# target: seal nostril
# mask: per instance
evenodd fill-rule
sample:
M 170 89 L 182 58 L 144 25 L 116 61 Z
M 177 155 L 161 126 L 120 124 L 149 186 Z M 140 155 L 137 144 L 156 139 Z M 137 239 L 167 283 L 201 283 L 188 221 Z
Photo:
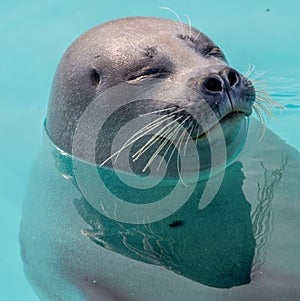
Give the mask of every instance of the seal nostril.
M 238 83 L 238 76 L 236 72 L 232 70 L 231 69 L 228 73 L 228 79 L 230 86 L 233 86 Z
M 219 79 L 215 78 L 209 78 L 205 81 L 204 86 L 206 89 L 207 90 L 211 92 L 221 92 L 223 90 L 222 83 Z

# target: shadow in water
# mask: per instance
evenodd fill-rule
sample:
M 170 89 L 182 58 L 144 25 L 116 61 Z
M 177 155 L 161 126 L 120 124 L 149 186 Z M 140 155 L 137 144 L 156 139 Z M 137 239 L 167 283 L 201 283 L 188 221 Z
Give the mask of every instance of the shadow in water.
M 221 187 L 213 201 L 203 210 L 198 209 L 199 199 L 205 186 L 206 182 L 198 182 L 197 186 L 190 198 L 178 211 L 166 218 L 156 222 L 136 225 L 123 223 L 110 219 L 96 211 L 84 197 L 73 200 L 78 213 L 90 227 L 82 230 L 82 234 L 86 236 L 100 246 L 137 260 L 166 267 L 174 272 L 190 279 L 209 286 L 221 288 L 227 288 L 249 283 L 252 264 L 255 251 L 255 241 L 252 229 L 251 213 L 251 207 L 242 191 L 244 176 L 241 170 L 242 165 L 239 161 L 227 168 Z M 59 171 L 70 174 L 71 168 L 66 171 L 66 164 L 58 164 Z M 75 179 L 72 183 L 77 187 Z
M 199 199 L 206 185 L 205 181 L 199 182 L 189 200 L 176 212 L 164 219 L 156 222 L 141 224 L 132 224 L 122 223 L 111 219 L 101 214 L 83 197 L 74 200 L 74 204 L 78 213 L 87 225 L 87 229 L 82 229 L 82 234 L 98 245 L 105 248 L 131 258 L 148 263 L 163 266 L 185 277 L 208 286 L 223 288 L 238 286 L 249 283 L 264 261 L 267 245 L 272 233 L 273 225 L 273 218 L 272 201 L 274 194 L 274 190 L 280 181 L 287 163 L 287 158 L 283 158 L 279 168 L 269 172 L 261 161 L 261 165 L 264 170 L 264 181 L 257 184 L 257 204 L 251 215 L 251 207 L 244 194 L 242 189 L 244 178 L 241 162 L 236 162 L 227 168 L 220 188 L 213 201 L 203 210 L 198 209 Z M 56 169 L 71 180 L 76 189 L 80 191 L 75 178 L 71 159 L 53 151 L 56 164 Z M 145 203 L 151 194 L 151 189 L 142 194 L 133 195 L 134 190 L 128 190 L 128 186 L 116 185 L 114 187 L 110 185 L 110 190 L 115 189 L 114 193 L 124 195 L 127 189 L 127 200 L 132 199 L 137 202 Z M 116 183 L 115 173 L 109 169 L 102 170 L 99 167 L 99 173 L 108 183 Z M 169 186 L 162 186 L 157 188 L 162 196 L 169 193 L 173 188 Z

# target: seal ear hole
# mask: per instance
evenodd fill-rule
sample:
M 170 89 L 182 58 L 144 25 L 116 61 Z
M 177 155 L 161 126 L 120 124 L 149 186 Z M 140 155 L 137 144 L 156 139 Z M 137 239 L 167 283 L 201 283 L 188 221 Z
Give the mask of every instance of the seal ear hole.
M 90 73 L 90 79 L 93 85 L 98 85 L 100 81 L 100 76 L 98 72 L 94 69 L 92 69 Z

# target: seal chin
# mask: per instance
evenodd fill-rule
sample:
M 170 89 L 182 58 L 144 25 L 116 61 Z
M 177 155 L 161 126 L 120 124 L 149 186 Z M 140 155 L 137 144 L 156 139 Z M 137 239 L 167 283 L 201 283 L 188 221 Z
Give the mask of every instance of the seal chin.
M 226 140 L 226 141 L 235 139 L 235 134 L 238 130 L 239 132 L 240 124 L 244 118 L 248 117 L 252 113 L 248 114 L 240 112 L 230 112 L 222 118 L 219 122 L 224 132 L 225 129 L 224 135 Z M 218 125 L 214 124 L 208 131 L 204 132 L 197 136 L 192 138 L 195 141 L 197 141 L 201 143 L 207 136 L 209 134 L 213 136 L 214 131 Z
M 227 160 L 228 165 L 232 163 L 237 157 L 243 149 L 246 139 L 248 131 L 249 125 L 249 117 L 242 113 L 232 113 L 221 120 L 220 123 L 223 131 L 226 144 Z
M 213 126 L 206 132 L 196 138 L 192 138 L 197 145 L 200 150 L 202 159 L 206 157 L 210 158 L 209 154 L 212 148 L 219 148 L 219 141 L 225 141 L 225 149 L 220 151 L 226 152 L 226 162 L 217 162 L 216 166 L 214 166 L 217 171 L 233 163 L 240 153 L 245 143 L 248 131 L 249 125 L 249 119 L 247 115 L 243 113 L 237 112 L 232 112 L 227 115 L 220 120 L 219 123 Z M 202 166 L 206 169 L 211 169 L 211 161 L 202 161 Z
M 224 135 L 226 141 L 226 145 L 233 143 L 237 139 L 239 135 L 243 134 L 244 135 L 248 133 L 241 133 L 241 129 L 243 128 L 243 124 L 248 120 L 248 116 L 243 113 L 235 112 L 234 112 L 225 116 L 220 122 L 221 127 L 222 127 Z

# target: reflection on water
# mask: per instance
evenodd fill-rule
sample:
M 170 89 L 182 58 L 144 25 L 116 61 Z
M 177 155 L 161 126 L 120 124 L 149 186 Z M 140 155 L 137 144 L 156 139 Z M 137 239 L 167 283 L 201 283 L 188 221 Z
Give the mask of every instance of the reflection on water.
M 94 209 L 84 197 L 74 200 L 74 204 L 78 213 L 89 227 L 82 229 L 82 233 L 100 246 L 137 260 L 162 266 L 190 279 L 209 286 L 224 288 L 250 283 L 250 274 L 254 275 L 259 269 L 265 260 L 267 244 L 271 236 L 273 228 L 273 218 L 272 202 L 276 185 L 280 182 L 288 159 L 284 158 L 280 167 L 269 172 L 261 161 L 261 166 L 264 171 L 264 181 L 257 183 L 257 204 L 251 215 L 251 208 L 242 190 L 244 175 L 242 171 L 242 165 L 239 161 L 227 168 L 221 187 L 213 202 L 203 210 L 197 210 L 199 198 L 205 186 L 205 182 L 198 182 L 196 189 L 185 205 L 173 215 L 161 221 L 135 225 L 122 223 L 108 218 Z M 54 151 L 58 171 L 68 177 L 76 189 L 79 189 L 72 170 L 72 160 Z M 108 182 L 114 182 L 114 173 L 108 169 L 98 171 Z M 130 193 L 134 194 L 133 190 L 128 190 L 126 198 L 130 198 Z M 163 186 L 155 188 L 161 190 L 167 187 Z M 166 190 L 170 191 L 170 186 Z
M 203 184 L 199 183 L 193 194 L 186 204 L 173 215 L 161 221 L 149 224 L 135 225 L 124 224 L 109 219 L 100 214 L 83 198 L 74 201 L 77 211 L 92 229 L 86 229 L 84 233 L 92 240 L 101 246 L 135 259 L 154 264 L 161 265 L 179 274 L 198 282 L 215 287 L 230 287 L 250 282 L 250 274 L 255 246 L 250 215 L 250 206 L 243 195 L 242 188 L 243 176 L 241 172 L 241 164 L 235 163 L 227 172 L 219 193 L 212 203 L 203 210 L 197 210 L 198 202 L 198 196 L 203 188 Z M 231 177 L 235 177 L 236 185 L 234 195 L 228 199 L 228 191 Z
M 272 234 L 273 230 L 273 226 L 274 212 L 272 206 L 272 201 L 274 197 L 274 190 L 281 180 L 283 175 L 284 170 L 287 164 L 287 157 L 282 158 L 281 166 L 277 169 L 270 171 L 267 170 L 262 161 L 259 162 L 264 170 L 264 179 L 263 183 L 257 183 L 257 204 L 255 209 L 251 215 L 253 232 L 256 242 L 257 246 L 255 250 L 255 254 L 253 264 L 252 273 L 252 277 L 259 271 L 261 266 L 265 261 L 266 256 L 267 252 L 267 246 Z

